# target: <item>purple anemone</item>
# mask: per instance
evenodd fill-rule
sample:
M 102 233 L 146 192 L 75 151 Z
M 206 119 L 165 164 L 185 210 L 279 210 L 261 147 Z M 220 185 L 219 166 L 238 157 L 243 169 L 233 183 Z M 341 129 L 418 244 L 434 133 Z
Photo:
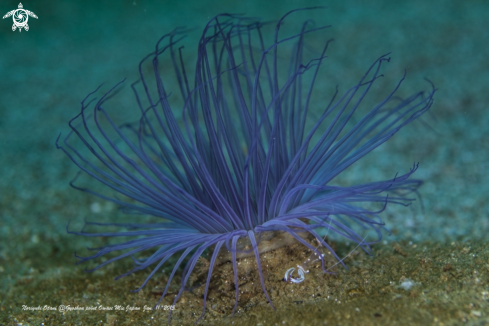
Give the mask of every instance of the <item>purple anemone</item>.
M 237 242 L 241 238 L 248 238 L 255 257 L 264 294 L 273 307 L 265 286 L 258 249 L 259 235 L 267 231 L 285 231 L 310 250 L 320 253 L 298 233 L 310 233 L 342 263 L 319 233 L 322 228 L 352 241 L 369 253 L 369 244 L 380 240 L 383 224 L 379 216 L 388 203 L 407 205 L 413 200 L 405 195 L 414 192 L 423 182 L 409 178 L 417 168 L 416 163 L 407 173 L 385 180 L 344 187 L 334 183 L 336 177 L 355 162 L 385 142 L 402 128 L 425 113 L 433 103 L 434 88 L 405 98 L 394 96 L 404 77 L 377 104 L 359 115 L 360 109 L 373 101 L 366 100 L 373 85 L 380 76 L 380 69 L 389 59 L 386 54 L 377 59 L 358 82 L 343 94 L 333 88 L 328 101 L 324 100 L 327 89 L 318 83 L 329 41 L 317 48 L 319 37 L 310 43 L 307 38 L 329 26 L 317 27 L 309 21 L 303 23 L 295 34 L 282 36 L 281 26 L 293 10 L 279 20 L 271 36 L 263 33 L 271 24 L 238 15 L 220 14 L 207 24 L 198 43 L 195 65 L 189 67 L 179 44 L 187 31 L 177 29 L 161 38 L 154 49 L 139 65 L 140 81 L 131 85 L 141 114 L 138 122 L 118 125 L 104 108 L 120 83 L 96 100 L 91 92 L 82 102 L 81 112 L 70 121 L 71 132 L 58 147 L 85 173 L 111 189 L 117 195 L 110 195 L 71 184 L 76 188 L 113 202 L 128 212 L 149 215 L 162 219 L 157 223 L 85 223 L 97 227 L 122 227 L 120 232 L 69 232 L 77 235 L 95 237 L 134 237 L 130 240 L 98 248 L 94 255 L 79 258 L 81 263 L 114 252 L 120 252 L 93 269 L 97 269 L 125 257 L 132 257 L 136 267 L 117 278 L 148 268 L 150 273 L 139 289 L 173 256 L 174 265 L 160 300 L 165 296 L 177 271 L 183 266 L 181 287 L 173 302 L 179 299 L 199 258 L 206 249 L 213 249 L 205 286 L 203 316 L 211 278 L 219 250 L 226 248 L 231 252 L 235 283 L 236 307 L 238 302 Z M 376 231 L 376 241 L 366 241 L 353 225 Z M 73 137 L 80 140 L 87 149 L 81 151 L 72 144 Z M 149 250 L 150 256 L 138 257 Z M 376 209 L 369 203 L 378 203 Z

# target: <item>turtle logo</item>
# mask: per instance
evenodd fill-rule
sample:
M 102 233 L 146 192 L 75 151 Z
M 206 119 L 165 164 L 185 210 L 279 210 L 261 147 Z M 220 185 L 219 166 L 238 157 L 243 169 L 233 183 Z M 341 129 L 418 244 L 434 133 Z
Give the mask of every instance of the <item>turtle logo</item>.
M 13 20 L 12 31 L 14 31 L 18 28 L 20 33 L 23 27 L 27 32 L 29 29 L 29 27 L 27 23 L 28 21 L 28 16 L 38 19 L 38 18 L 33 12 L 23 9 L 23 7 L 22 3 L 19 3 L 18 8 L 19 9 L 13 10 L 4 15 L 3 18 L 4 19 L 8 17 L 13 16 Z

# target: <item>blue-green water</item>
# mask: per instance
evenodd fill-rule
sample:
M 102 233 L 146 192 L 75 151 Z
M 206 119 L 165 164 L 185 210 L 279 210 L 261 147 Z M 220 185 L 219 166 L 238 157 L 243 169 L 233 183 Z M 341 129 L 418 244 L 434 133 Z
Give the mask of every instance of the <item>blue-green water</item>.
M 80 228 L 84 218 L 95 220 L 117 218 L 116 208 L 71 188 L 68 184 L 78 170 L 54 145 L 58 134 L 68 132 L 67 122 L 79 112 L 81 100 L 103 82 L 110 86 L 125 78 L 130 82 L 137 79 L 137 64 L 144 55 L 151 51 L 160 36 L 178 26 L 197 28 L 185 43 L 186 54 L 191 58 L 194 52 L 199 31 L 211 17 L 223 12 L 242 13 L 272 21 L 295 7 L 326 5 L 328 9 L 309 14 L 299 13 L 294 19 L 312 18 L 319 22 L 333 25 L 328 34 L 336 39 L 328 52 L 332 65 L 328 73 L 335 82 L 346 88 L 380 55 L 391 52 L 392 59 L 385 72 L 387 81 L 396 82 L 406 68 L 408 74 L 404 89 L 406 95 L 428 87 L 423 78 L 429 78 L 438 89 L 430 116 L 424 117 L 425 124 L 416 122 L 406 128 L 374 155 L 370 155 L 352 169 L 346 179 L 391 177 L 397 172 L 406 173 L 414 162 L 421 162 L 415 177 L 426 181 L 420 191 L 424 205 L 423 211 L 418 203 L 407 209 L 392 209 L 381 216 L 393 233 L 386 241 L 440 242 L 483 240 L 489 230 L 488 176 L 489 160 L 488 104 L 489 35 L 487 24 L 488 3 L 484 1 L 363 1 L 164 1 L 156 3 L 141 1 L 111 2 L 66 1 L 45 3 L 37 1 L 23 2 L 24 8 L 34 12 L 39 18 L 29 18 L 29 31 L 13 32 L 11 17 L 0 21 L 0 273 L 3 291 L 11 291 L 18 279 L 40 271 L 44 273 L 72 265 L 76 261 L 72 253 L 91 245 L 100 245 L 97 239 L 80 238 L 66 234 L 66 225 L 71 219 L 73 228 Z M 17 1 L 3 1 L 0 5 L 2 15 L 18 7 Z M 127 100 L 122 110 L 132 108 L 130 91 L 126 86 Z

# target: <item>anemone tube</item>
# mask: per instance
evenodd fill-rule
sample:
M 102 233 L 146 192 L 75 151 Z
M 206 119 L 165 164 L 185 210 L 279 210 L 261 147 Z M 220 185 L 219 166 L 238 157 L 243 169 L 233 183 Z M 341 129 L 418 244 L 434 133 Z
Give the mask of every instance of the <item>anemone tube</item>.
M 141 290 L 170 257 L 178 256 L 158 305 L 167 293 L 174 276 L 184 261 L 181 286 L 173 304 L 179 299 L 199 258 L 206 249 L 213 247 L 204 293 L 203 318 L 211 278 L 219 250 L 225 245 L 232 255 L 236 299 L 233 315 L 238 303 L 237 241 L 247 237 L 251 243 L 265 297 L 273 308 L 265 286 L 256 236 L 268 231 L 285 231 L 320 257 L 323 271 L 328 273 L 321 253 L 298 234 L 309 232 L 344 265 L 342 261 L 317 231 L 321 227 L 354 242 L 369 253 L 371 244 L 381 240 L 383 224 L 379 216 L 388 203 L 407 205 L 414 201 L 405 195 L 415 192 L 422 182 L 410 178 L 417 168 L 417 163 L 405 174 L 386 180 L 345 187 L 332 185 L 332 181 L 345 169 L 389 139 L 402 128 L 430 109 L 435 88 L 400 100 L 395 94 L 405 77 L 388 94 L 364 116 L 353 118 L 380 74 L 381 66 L 391 58 L 384 54 L 372 64 L 357 84 L 339 96 L 338 86 L 327 104 L 312 100 L 321 91 L 316 81 L 325 60 L 329 41 L 311 58 L 308 38 L 330 26 L 315 27 L 311 21 L 304 22 L 296 34 L 281 38 L 281 28 L 287 17 L 298 10 L 288 13 L 277 22 L 273 36 L 269 37 L 262 32 L 271 24 L 238 15 L 220 14 L 206 25 L 199 42 L 192 81 L 184 62 L 183 47 L 177 47 L 188 31 L 177 29 L 159 39 L 154 51 L 139 64 L 140 80 L 131 85 L 141 114 L 139 122 L 117 125 L 104 108 L 108 100 L 117 93 L 120 82 L 97 100 L 91 92 L 81 103 L 81 112 L 68 123 L 72 130 L 61 143 L 59 136 L 56 145 L 84 172 L 119 195 L 108 195 L 70 183 L 75 188 L 113 202 L 128 212 L 149 215 L 162 219 L 160 223 L 106 223 L 86 222 L 86 226 L 123 228 L 120 232 L 67 232 L 88 237 L 108 237 L 131 236 L 135 239 L 95 249 L 96 253 L 87 257 L 77 257 L 81 263 L 115 252 L 120 252 L 91 270 L 95 270 L 125 257 L 133 257 L 135 268 L 115 279 L 155 266 L 137 291 Z M 378 238 L 367 242 L 352 225 L 374 230 Z M 84 144 L 84 152 L 71 145 L 73 137 Z M 376 211 L 365 207 L 365 203 L 377 203 L 382 207 Z M 169 91 L 167 78 L 177 90 L 176 95 Z M 144 72 L 148 62 L 152 65 L 152 75 Z M 150 257 L 135 256 L 152 249 Z M 173 72 L 160 67 L 170 62 Z M 169 59 L 161 60 L 162 54 L 169 55 Z M 289 65 L 281 64 L 285 56 Z M 87 112 L 93 103 L 93 113 Z

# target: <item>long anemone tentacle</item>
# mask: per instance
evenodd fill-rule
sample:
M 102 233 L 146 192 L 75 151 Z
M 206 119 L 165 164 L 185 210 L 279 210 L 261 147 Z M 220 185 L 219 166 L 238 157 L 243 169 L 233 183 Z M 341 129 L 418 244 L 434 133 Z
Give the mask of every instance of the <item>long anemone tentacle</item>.
M 344 170 L 371 152 L 430 109 L 435 91 L 433 84 L 427 81 L 432 89 L 405 97 L 397 96 L 407 73 L 380 97 L 372 96 L 384 67 L 390 60 L 389 54 L 380 55 L 359 77 L 358 82 L 344 92 L 333 86 L 327 99 L 326 83 L 320 83 L 323 71 L 328 64 L 327 52 L 333 40 L 322 35 L 331 26 L 317 26 L 310 20 L 300 23 L 296 32 L 286 34 L 282 27 L 299 10 L 318 10 L 314 7 L 290 11 L 274 24 L 241 15 L 219 14 L 207 23 L 197 44 L 195 62 L 190 65 L 184 54 L 183 44 L 191 30 L 178 28 L 160 38 L 155 47 L 138 65 L 140 80 L 131 84 L 140 118 L 135 122 L 119 124 L 117 116 L 110 114 L 109 106 L 123 85 L 121 81 L 97 98 L 101 85 L 82 100 L 80 113 L 69 121 L 70 132 L 64 138 L 58 137 L 55 144 L 81 170 L 70 183 L 72 187 L 118 205 L 124 213 L 133 214 L 134 222 L 86 222 L 81 231 L 66 231 L 77 236 L 131 238 L 96 248 L 86 248 L 93 253 L 84 257 L 74 254 L 79 263 L 109 257 L 88 271 L 93 271 L 124 258 L 131 257 L 135 266 L 115 279 L 148 269 L 149 273 L 135 292 L 140 291 L 164 266 L 174 264 L 156 308 L 168 293 L 172 280 L 179 279 L 180 287 L 173 300 L 174 305 L 187 289 L 194 287 L 190 277 L 201 256 L 213 250 L 204 284 L 202 319 L 207 309 L 207 300 L 213 293 L 212 277 L 221 259 L 219 252 L 227 249 L 231 254 L 235 295 L 234 314 L 239 304 L 238 252 L 254 256 L 262 290 L 270 306 L 274 307 L 266 287 L 260 256 L 259 241 L 265 232 L 285 232 L 318 256 L 324 273 L 331 273 L 320 250 L 308 241 L 313 238 L 346 268 L 345 261 L 338 256 L 321 232 L 326 231 L 352 242 L 371 255 L 371 245 L 381 240 L 385 227 L 380 216 L 390 204 L 410 206 L 423 181 L 410 178 L 418 168 L 417 162 L 405 173 L 393 173 L 391 178 L 345 186 L 337 181 Z M 109 193 L 78 185 L 83 173 L 108 188 Z M 243 249 L 238 241 L 250 241 L 251 247 Z M 93 232 L 98 228 L 111 228 L 105 231 Z M 73 142 L 82 144 L 80 150 Z M 324 44 L 317 44 L 322 37 Z

